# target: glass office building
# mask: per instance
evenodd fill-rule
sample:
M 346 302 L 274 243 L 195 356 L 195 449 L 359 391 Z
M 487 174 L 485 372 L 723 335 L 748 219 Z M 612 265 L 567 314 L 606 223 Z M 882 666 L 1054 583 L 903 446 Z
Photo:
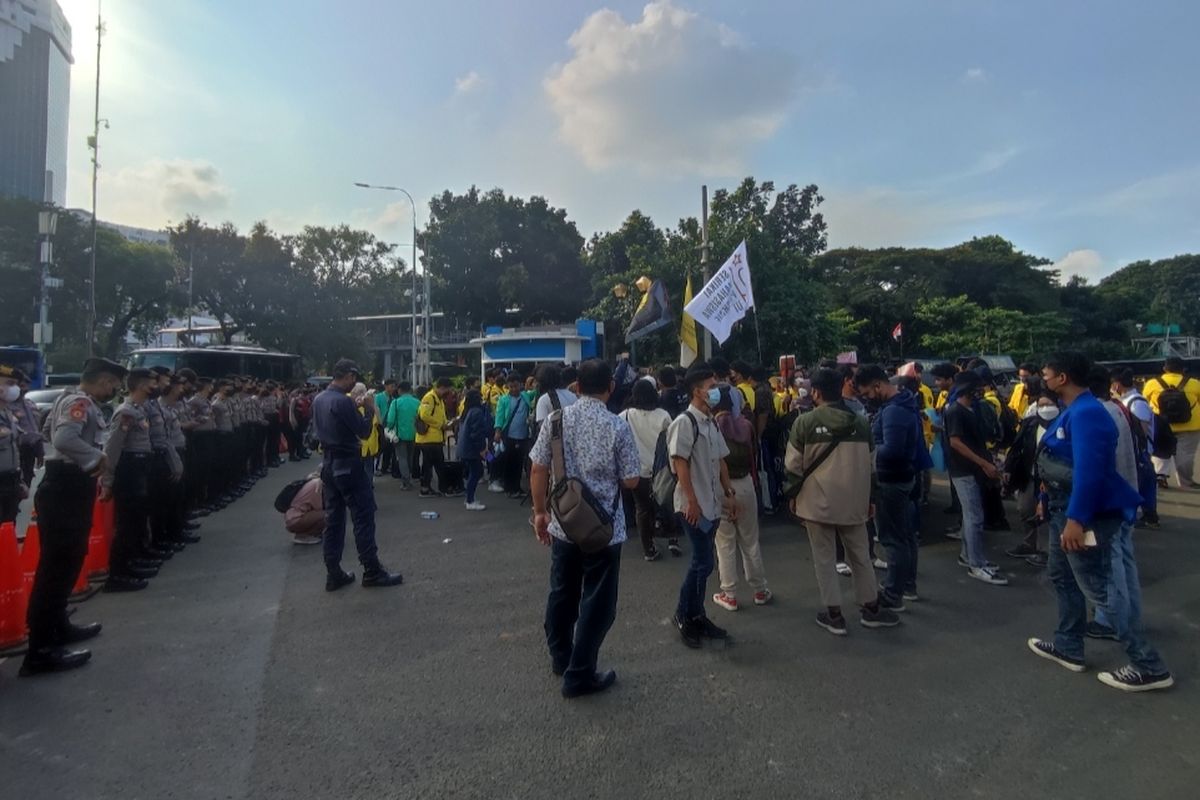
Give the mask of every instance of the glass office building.
M 50 200 L 61 206 L 65 204 L 71 52 L 71 29 L 56 0 L 0 0 L 0 195 L 21 197 L 37 201 Z

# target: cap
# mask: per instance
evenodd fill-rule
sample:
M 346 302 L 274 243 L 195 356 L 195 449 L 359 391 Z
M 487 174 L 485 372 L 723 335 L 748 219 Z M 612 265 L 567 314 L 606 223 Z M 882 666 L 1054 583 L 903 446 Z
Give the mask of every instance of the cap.
M 24 372 L 18 368 L 8 365 L 0 364 L 0 377 L 6 378 L 10 378 L 19 382 L 28 380 L 28 378 Z
M 349 374 L 353 374 L 357 376 L 361 376 L 362 372 L 356 363 L 352 360 L 343 358 L 338 360 L 334 365 L 331 373 L 332 377 L 337 378 L 343 377 Z
M 101 373 L 110 374 L 120 379 L 124 379 L 128 373 L 128 369 L 119 363 L 103 358 L 95 357 L 87 359 L 84 363 L 82 371 L 83 374 L 97 374 Z
M 167 367 L 161 365 L 158 365 L 148 368 L 157 375 L 162 376 L 171 374 L 171 370 Z

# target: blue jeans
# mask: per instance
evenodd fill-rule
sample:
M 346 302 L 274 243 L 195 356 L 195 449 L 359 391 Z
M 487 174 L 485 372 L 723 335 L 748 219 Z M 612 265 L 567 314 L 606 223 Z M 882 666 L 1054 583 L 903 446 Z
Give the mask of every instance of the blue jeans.
M 587 682 L 595 675 L 599 649 L 615 619 L 618 591 L 621 545 L 614 545 L 594 554 L 586 555 L 574 544 L 555 538 L 551 546 L 550 586 L 544 624 L 548 647 L 554 667 L 564 673 L 564 687 L 577 687 Z
M 705 616 L 704 603 L 706 595 L 706 581 L 715 568 L 715 533 L 718 526 L 717 522 L 700 518 L 697 526 L 690 525 L 682 515 L 677 515 L 678 523 L 689 538 L 692 554 L 691 563 L 681 586 L 677 614 L 681 622 Z
M 469 459 L 464 461 L 467 471 L 465 486 L 466 497 L 465 501 L 470 504 L 475 502 L 477 487 L 482 477 L 483 471 L 483 462 L 479 459 Z
M 905 591 L 915 591 L 918 554 L 918 543 L 916 530 L 913 526 L 913 504 L 910 498 L 914 487 L 913 479 L 906 482 L 878 483 L 875 496 L 875 526 L 880 542 L 887 554 L 888 567 L 883 583 L 883 589 L 893 601 L 899 599 Z
M 344 546 L 347 508 L 353 520 L 355 541 L 359 559 L 365 568 L 373 568 L 378 566 L 375 526 L 376 507 L 372 483 L 365 469 L 363 459 L 358 457 L 329 458 L 322 465 L 321 475 L 326 526 L 323 538 L 324 559 L 328 570 L 334 571 L 339 569 Z
M 1061 533 L 1066 523 L 1065 502 L 1051 499 L 1048 573 L 1056 592 L 1059 618 L 1054 641 L 1055 647 L 1069 657 L 1080 659 L 1084 658 L 1084 638 L 1087 622 L 1087 603 L 1091 602 L 1124 644 L 1131 664 L 1143 673 L 1160 674 L 1168 670 L 1156 650 L 1145 640 L 1140 618 L 1140 593 L 1138 597 L 1138 614 L 1131 613 L 1129 582 L 1137 584 L 1136 566 L 1132 570 L 1121 568 L 1126 591 L 1110 592 L 1115 553 L 1122 555 L 1115 560 L 1124 561 L 1126 550 L 1132 565 L 1132 545 L 1128 536 L 1122 536 L 1130 527 L 1121 517 L 1113 515 L 1094 517 L 1091 528 L 1096 534 L 1097 546 L 1068 554 L 1061 548 Z
M 981 488 L 975 476 L 952 477 L 952 483 L 958 495 L 962 513 L 962 525 L 961 529 L 964 555 L 971 567 L 982 567 L 986 563 L 983 534 L 983 497 Z

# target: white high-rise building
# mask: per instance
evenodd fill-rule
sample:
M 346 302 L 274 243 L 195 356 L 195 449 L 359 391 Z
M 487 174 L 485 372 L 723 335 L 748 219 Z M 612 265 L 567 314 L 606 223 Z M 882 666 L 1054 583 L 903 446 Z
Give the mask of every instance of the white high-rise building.
M 66 189 L 71 53 L 71 28 L 56 0 L 0 0 L 0 195 L 21 197 L 36 201 L 49 200 L 60 206 L 65 203 Z

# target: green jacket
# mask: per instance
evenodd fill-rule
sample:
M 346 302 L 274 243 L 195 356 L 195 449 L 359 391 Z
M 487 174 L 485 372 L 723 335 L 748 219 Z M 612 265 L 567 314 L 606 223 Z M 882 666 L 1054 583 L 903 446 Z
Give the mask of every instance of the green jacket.
M 873 439 L 868 419 L 838 404 L 823 405 L 797 418 L 789 435 L 785 461 L 790 491 L 795 489 L 801 475 L 837 440 L 837 447 L 816 468 L 804 482 L 795 498 L 795 514 L 802 519 L 826 524 L 851 526 L 865 524 L 869 517 L 873 477 Z
M 514 398 L 509 394 L 503 394 L 497 404 L 494 425 L 495 429 L 504 431 L 508 426 L 509 419 L 514 405 Z M 525 400 L 524 407 L 528 413 L 532 413 L 535 406 L 533 401 L 537 393 L 530 391 L 522 391 L 519 396 Z
M 401 441 L 414 441 L 416 433 L 414 424 L 420 402 L 413 394 L 406 394 L 395 397 L 391 402 L 385 422 L 386 427 L 395 432 Z

